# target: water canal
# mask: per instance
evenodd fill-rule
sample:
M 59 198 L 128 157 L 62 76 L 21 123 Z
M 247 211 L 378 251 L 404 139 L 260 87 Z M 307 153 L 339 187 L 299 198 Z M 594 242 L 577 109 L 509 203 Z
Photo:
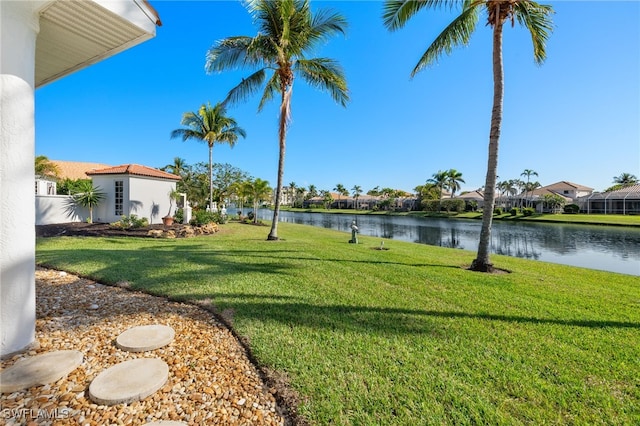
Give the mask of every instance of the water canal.
M 549 262 L 640 276 L 640 228 L 628 227 L 535 223 L 493 221 L 492 230 L 492 253 Z M 356 220 L 361 234 L 370 236 L 473 251 L 477 250 L 481 224 L 480 220 L 425 218 L 405 216 L 357 215 L 280 211 L 280 221 L 322 227 L 350 233 L 352 220 Z M 264 220 L 271 220 L 272 210 L 260 210 L 259 217 Z

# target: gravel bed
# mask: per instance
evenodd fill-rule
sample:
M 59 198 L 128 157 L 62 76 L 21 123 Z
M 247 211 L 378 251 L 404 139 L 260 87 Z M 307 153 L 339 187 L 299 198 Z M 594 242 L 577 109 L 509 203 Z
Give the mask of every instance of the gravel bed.
M 52 350 L 76 349 L 84 353 L 84 360 L 81 366 L 55 383 L 0 396 L 0 425 L 141 425 L 151 421 L 168 420 L 181 421 L 190 425 L 285 425 L 285 418 L 281 415 L 274 396 L 275 390 L 268 388 L 234 335 L 209 312 L 194 305 L 171 302 L 165 299 L 97 283 L 58 271 L 38 269 L 36 273 L 36 291 L 37 311 L 36 334 L 39 348 L 2 361 L 1 368 L 6 368 L 27 355 L 35 355 Z M 117 363 L 141 357 L 159 357 L 169 365 L 169 380 L 161 390 L 141 401 L 111 406 L 97 405 L 88 398 L 88 385 L 101 372 Z M 134 353 L 117 349 L 115 338 L 132 326 L 160 324 L 171 326 L 175 331 L 175 338 L 169 345 L 152 351 Z

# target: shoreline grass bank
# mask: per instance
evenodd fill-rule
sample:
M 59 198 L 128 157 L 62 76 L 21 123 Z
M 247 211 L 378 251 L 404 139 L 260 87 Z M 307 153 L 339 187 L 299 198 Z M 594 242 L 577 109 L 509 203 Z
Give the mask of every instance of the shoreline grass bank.
M 219 312 L 234 312 L 230 321 L 238 334 L 246 337 L 255 357 L 262 365 L 286 375 L 302 400 L 299 410 L 312 424 L 622 424 L 636 424 L 640 418 L 640 345 L 640 281 L 638 277 L 494 255 L 495 265 L 511 272 L 489 275 L 465 270 L 475 256 L 473 252 L 390 240 L 383 250 L 376 250 L 378 239 L 361 235 L 359 244 L 348 244 L 348 233 L 281 222 L 279 242 L 265 241 L 268 228 L 229 222 L 214 236 L 174 240 L 62 237 L 37 240 L 37 263 L 80 274 L 109 284 L 125 281 L 134 289 L 190 302 L 209 300 Z

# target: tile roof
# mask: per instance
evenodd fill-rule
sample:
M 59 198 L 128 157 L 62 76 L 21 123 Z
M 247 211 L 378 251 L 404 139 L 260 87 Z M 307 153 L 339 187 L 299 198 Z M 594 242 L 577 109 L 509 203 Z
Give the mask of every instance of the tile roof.
M 544 186 L 543 188 L 546 189 L 556 190 L 561 189 L 568 187 L 575 188 L 573 189 L 584 191 L 593 191 L 593 188 L 566 181 L 561 181 L 553 184 Z
M 127 174 L 141 176 L 151 177 L 174 180 L 180 180 L 180 177 L 154 168 L 135 164 L 126 164 L 122 165 L 95 170 L 86 173 L 91 176 L 98 175 Z
M 100 163 L 84 162 L 63 161 L 57 160 L 49 160 L 58 167 L 58 176 L 61 180 L 67 178 L 72 180 L 81 179 L 88 179 L 89 177 L 87 174 L 88 171 L 110 167 L 110 165 Z

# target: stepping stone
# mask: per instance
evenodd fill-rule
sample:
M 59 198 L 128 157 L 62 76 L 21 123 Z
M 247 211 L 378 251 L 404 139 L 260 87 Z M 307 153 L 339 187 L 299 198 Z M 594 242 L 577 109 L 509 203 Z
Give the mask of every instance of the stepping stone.
M 56 382 L 77 368 L 83 361 L 83 356 L 82 352 L 75 350 L 62 350 L 49 352 L 20 360 L 10 367 L 0 372 L 0 393 L 9 393 L 35 386 Z
M 171 343 L 174 337 L 175 333 L 171 327 L 164 325 L 149 325 L 133 327 L 127 330 L 119 335 L 116 340 L 116 346 L 123 350 L 133 352 L 142 352 L 157 349 Z
M 109 368 L 98 375 L 91 383 L 89 387 L 89 396 L 94 402 L 104 405 L 113 405 L 123 403 L 129 403 L 143 399 L 159 390 L 167 382 L 169 369 L 167 364 L 159 358 L 140 358 L 123 362 Z

